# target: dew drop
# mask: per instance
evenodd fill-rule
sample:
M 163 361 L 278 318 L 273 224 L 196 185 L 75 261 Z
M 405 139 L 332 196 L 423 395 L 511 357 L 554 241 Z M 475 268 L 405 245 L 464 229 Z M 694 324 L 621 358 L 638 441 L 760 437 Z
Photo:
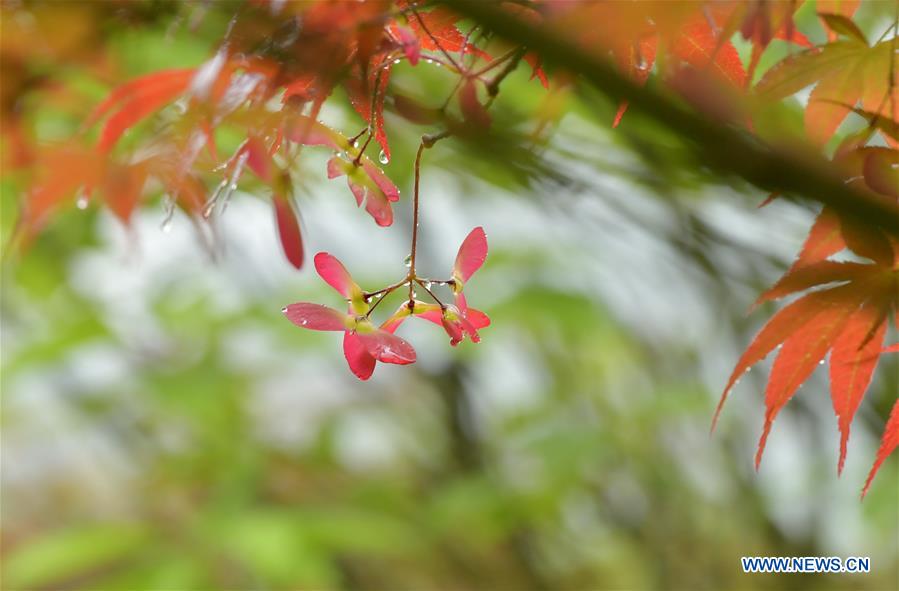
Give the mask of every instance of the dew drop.
M 394 65 L 398 64 L 402 61 L 399 59 L 394 59 L 393 62 Z
M 389 164 L 390 160 L 384 151 L 385 150 L 381 150 L 378 157 L 379 162 L 383 165 L 385 165 Z
M 410 253 L 409 255 L 406 256 L 404 260 L 404 266 L 408 268 L 411 267 L 411 262 L 412 258 Z
M 162 232 L 166 234 L 170 233 L 172 229 L 172 220 L 169 216 L 169 218 L 165 219 L 162 224 L 161 227 Z
M 824 365 L 825 364 L 825 360 L 824 359 L 820 359 L 822 360 L 819 360 L 818 364 L 820 365 Z
M 353 140 L 352 145 L 353 148 L 358 148 L 359 146 L 359 141 L 357 140 Z
M 423 285 L 426 289 L 430 289 L 432 285 L 432 282 L 430 281 L 425 281 L 424 280 Z
M 89 201 L 88 197 L 82 193 L 77 197 L 76 203 L 76 207 L 80 210 L 84 210 L 88 207 Z
M 417 292 L 413 290 L 412 294 L 412 298 L 415 299 L 419 296 L 418 295 Z
M 287 313 L 288 308 L 287 307 L 283 307 L 281 310 L 282 313 Z

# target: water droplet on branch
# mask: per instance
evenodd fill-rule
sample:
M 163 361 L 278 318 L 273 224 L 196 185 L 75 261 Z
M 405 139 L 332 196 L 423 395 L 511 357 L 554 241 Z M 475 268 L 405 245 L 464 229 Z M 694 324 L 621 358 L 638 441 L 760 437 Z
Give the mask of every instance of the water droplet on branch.
M 404 262 L 404 266 L 408 268 L 411 267 L 412 259 L 411 253 L 405 257 Z

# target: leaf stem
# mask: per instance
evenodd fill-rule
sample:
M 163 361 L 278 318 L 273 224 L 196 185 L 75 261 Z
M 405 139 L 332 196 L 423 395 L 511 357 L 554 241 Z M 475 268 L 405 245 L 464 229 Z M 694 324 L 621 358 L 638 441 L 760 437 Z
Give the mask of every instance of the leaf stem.
M 423 137 L 416 154 L 414 165 L 413 209 L 413 225 L 410 254 L 409 281 L 410 279 L 409 296 L 410 306 L 413 301 L 413 286 L 412 282 L 417 278 L 415 274 L 416 268 L 417 244 L 418 237 L 420 204 L 420 168 L 423 151 L 431 145 L 427 145 Z
M 433 293 L 424 280 L 417 278 L 416 277 L 415 282 L 419 284 L 442 309 L 446 309 L 446 305 Z
M 514 56 L 519 50 L 519 48 L 515 48 L 498 58 L 491 61 L 480 69 L 470 74 L 471 77 L 479 77 L 488 72 L 494 69 Z

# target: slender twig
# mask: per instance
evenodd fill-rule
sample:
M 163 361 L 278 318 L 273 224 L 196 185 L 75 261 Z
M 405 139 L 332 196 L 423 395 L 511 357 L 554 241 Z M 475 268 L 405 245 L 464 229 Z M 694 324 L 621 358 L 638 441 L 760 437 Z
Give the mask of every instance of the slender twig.
M 526 48 L 523 46 L 517 49 L 513 55 L 500 71 L 486 84 L 486 88 L 489 98 L 488 107 L 498 94 L 500 85 L 505 78 L 513 71 L 515 70 L 526 52 Z
M 381 289 L 375 291 L 369 292 L 365 292 L 362 296 L 367 300 L 374 296 L 381 294 L 388 294 L 393 291 L 404 285 L 409 281 L 410 281 L 410 277 L 408 275 L 401 280 L 391 285 Z
M 426 283 L 440 285 L 452 285 L 456 282 L 453 279 L 441 280 L 423 277 L 417 277 L 417 279 L 422 281 Z
M 887 28 L 877 40 L 874 44 L 882 42 L 887 36 L 891 31 L 897 30 L 897 23 L 895 19 L 892 24 Z
M 452 99 L 456 94 L 458 90 L 466 79 L 466 76 L 459 76 L 456 82 L 451 91 L 447 96 L 444 102 L 441 106 L 439 110 L 444 114 Z
M 419 278 L 414 281 L 419 284 L 442 309 L 446 309 L 446 305 L 433 293 L 427 284 L 428 282 Z
M 374 294 L 378 294 L 383 293 L 383 295 L 379 298 L 375 302 L 368 310 L 365 315 L 368 319 L 374 311 L 379 305 L 382 301 L 386 300 L 388 295 L 393 291 L 402 285 L 405 281 L 399 285 L 391 286 L 390 288 L 386 288 L 377 292 L 374 292 Z M 372 296 L 368 296 L 364 299 L 368 300 Z
M 446 68 L 450 72 L 463 74 L 463 70 L 452 64 L 432 54 L 430 54 L 422 58 L 427 62 L 431 62 L 439 65 Z
M 494 69 L 512 57 L 518 52 L 519 48 L 516 48 L 511 50 L 502 56 L 491 61 L 479 70 L 475 71 L 470 74 L 471 77 L 479 77 Z
M 359 133 L 348 140 L 348 141 L 351 145 L 356 143 L 359 138 L 368 131 L 369 131 L 369 127 L 367 125 L 366 127 L 362 129 Z
M 413 210 L 413 225 L 410 256 L 410 269 L 409 276 L 413 281 L 415 278 L 418 233 L 419 227 L 420 193 L 420 168 L 422 155 L 427 146 L 423 140 L 422 140 L 417 151 L 414 164 Z M 410 280 L 409 299 L 411 306 L 413 299 L 413 286 Z

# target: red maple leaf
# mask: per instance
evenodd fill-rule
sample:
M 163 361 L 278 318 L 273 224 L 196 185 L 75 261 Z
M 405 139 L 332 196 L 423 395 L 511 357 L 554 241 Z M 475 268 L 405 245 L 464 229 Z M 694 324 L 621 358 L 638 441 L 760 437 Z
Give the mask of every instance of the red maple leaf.
M 779 412 L 829 352 L 831 397 L 841 436 L 838 472 L 842 472 L 851 422 L 870 383 L 881 352 L 889 315 L 899 303 L 899 246 L 876 229 L 864 228 L 855 220 L 840 219 L 826 208 L 817 219 L 797 261 L 781 279 L 760 296 L 756 304 L 808 290 L 812 290 L 774 315 L 758 334 L 741 357 L 733 371 L 716 410 L 713 428 L 729 392 L 742 374 L 776 348 L 781 347 L 770 374 L 765 394 L 765 421 L 756 456 L 756 468 L 760 462 L 773 421 Z M 866 263 L 833 261 L 826 258 L 846 246 L 872 262 Z M 870 480 L 885 456 L 879 453 Z M 886 434 L 883 450 L 889 447 Z

